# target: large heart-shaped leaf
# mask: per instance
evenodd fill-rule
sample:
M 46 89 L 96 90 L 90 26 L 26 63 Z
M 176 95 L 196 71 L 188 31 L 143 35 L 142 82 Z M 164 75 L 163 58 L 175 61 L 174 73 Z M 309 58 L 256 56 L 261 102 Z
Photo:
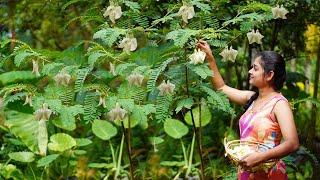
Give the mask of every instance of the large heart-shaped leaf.
M 196 127 L 200 127 L 200 116 L 201 118 L 201 126 L 203 127 L 207 125 L 211 120 L 211 114 L 209 108 L 206 106 L 201 106 L 201 117 L 200 114 L 200 110 L 199 106 L 193 109 L 192 110 L 194 119 Z M 185 116 L 184 120 L 188 123 L 186 124 L 193 125 L 192 123 L 191 112 L 189 111 Z
M 12 159 L 16 161 L 28 163 L 34 161 L 34 154 L 31 152 L 15 152 L 7 154 L 9 155 L 10 159 Z
M 53 135 L 50 137 L 50 143 L 48 144 L 48 148 L 51 150 L 55 151 L 62 152 L 66 150 L 70 149 L 75 146 L 76 146 L 76 142 L 74 138 L 67 134 L 62 133 L 58 133 Z
M 94 122 L 92 124 L 92 130 L 94 134 L 98 137 L 103 140 L 108 140 L 115 136 L 117 134 L 117 130 L 110 122 L 101 120 L 94 120 Z
M 164 129 L 167 134 L 172 137 L 176 139 L 179 139 L 188 133 L 188 127 L 178 120 L 168 118 L 164 123 Z

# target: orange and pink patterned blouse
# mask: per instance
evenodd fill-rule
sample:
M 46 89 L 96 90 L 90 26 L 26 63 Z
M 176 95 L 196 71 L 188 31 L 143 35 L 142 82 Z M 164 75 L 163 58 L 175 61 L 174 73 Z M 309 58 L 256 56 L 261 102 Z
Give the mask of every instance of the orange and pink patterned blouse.
M 255 111 L 252 110 L 254 102 L 251 105 L 247 110 L 241 117 L 239 121 L 240 135 L 241 140 L 246 140 L 257 141 L 265 144 L 269 146 L 274 147 L 280 144 L 282 137 L 281 130 L 274 113 L 274 107 L 277 102 L 282 100 L 287 102 L 287 99 L 279 93 L 268 100 L 263 104 Z M 277 180 L 281 180 L 288 179 L 286 172 L 286 167 L 283 161 L 280 160 L 276 165 L 267 172 L 264 171 L 252 173 L 239 169 L 238 176 L 239 180 L 255 179 L 262 180 L 266 179 Z

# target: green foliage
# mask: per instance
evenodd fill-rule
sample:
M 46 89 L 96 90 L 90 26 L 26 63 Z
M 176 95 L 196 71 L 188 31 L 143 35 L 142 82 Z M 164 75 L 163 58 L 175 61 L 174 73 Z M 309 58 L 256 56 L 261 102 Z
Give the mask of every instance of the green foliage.
M 37 161 L 37 167 L 47 166 L 54 161 L 59 157 L 59 154 L 52 154 L 47 156 L 46 156 L 42 158 Z
M 50 137 L 50 141 L 48 145 L 48 148 L 53 151 L 62 152 L 70 149 L 75 146 L 76 146 L 76 142 L 74 138 L 67 134 L 63 133 L 58 133 L 56 134 L 55 134 Z
M 156 100 L 156 110 L 155 117 L 158 122 L 163 122 L 168 116 L 169 118 L 170 112 L 170 106 L 173 100 L 172 94 L 167 96 L 158 96 Z
M 202 105 L 200 110 L 200 106 L 196 107 L 197 108 L 192 109 L 194 121 L 196 127 L 200 127 L 200 123 L 201 123 L 201 127 L 203 127 L 207 125 L 211 120 L 211 114 L 209 108 L 206 106 Z M 188 125 L 193 125 L 191 113 L 191 111 L 189 111 L 185 116 L 184 118 Z
M 93 35 L 93 39 L 101 39 L 103 43 L 110 47 L 112 46 L 119 37 L 120 35 L 124 35 L 126 32 L 126 30 L 117 28 L 106 28 L 98 31 Z
M 228 114 L 233 117 L 234 115 L 235 117 L 235 113 L 234 111 L 230 106 L 229 102 L 226 96 L 221 93 L 213 91 L 212 89 L 205 86 L 201 86 L 201 90 L 208 95 L 207 98 L 208 105 L 212 107 L 216 108 L 216 109 Z
M 165 120 L 164 125 L 164 130 L 167 134 L 173 138 L 178 139 L 182 138 L 182 137 L 188 133 L 188 127 L 181 122 L 181 121 L 175 119 L 171 119 L 169 118 Z
M 94 120 L 92 124 L 92 130 L 94 134 L 98 137 L 103 140 L 109 140 L 117 134 L 117 130 L 112 124 L 107 121 L 99 120 Z
M 12 72 L 7 72 L 0 75 L 0 83 L 1 85 L 5 85 L 15 83 L 26 81 L 29 81 L 34 79 L 37 77 L 30 71 L 10 71 Z
M 185 29 L 177 29 L 179 30 L 172 31 L 166 35 L 166 39 L 170 39 L 174 41 L 174 45 L 180 47 L 180 48 L 184 47 L 184 46 L 192 36 L 195 36 L 201 32 L 202 31 L 197 30 Z
M 165 61 L 158 67 L 152 70 L 151 74 L 150 75 L 149 79 L 147 83 L 147 87 L 148 91 L 150 91 L 154 90 L 158 78 L 161 73 L 162 72 L 163 72 L 170 63 L 176 60 L 176 58 L 170 58 Z
M 13 160 L 25 163 L 29 163 L 33 161 L 34 161 L 34 154 L 31 152 L 15 152 L 7 154 L 9 155 L 10 159 L 14 159 Z
M 24 144 L 33 152 L 37 152 L 38 151 L 37 144 L 37 137 L 38 123 L 35 119 L 33 115 L 29 114 L 26 114 L 14 111 L 9 111 L 11 112 L 7 112 L 7 119 L 5 123 L 5 124 L 9 129 L 11 133 L 17 137 L 19 137 Z

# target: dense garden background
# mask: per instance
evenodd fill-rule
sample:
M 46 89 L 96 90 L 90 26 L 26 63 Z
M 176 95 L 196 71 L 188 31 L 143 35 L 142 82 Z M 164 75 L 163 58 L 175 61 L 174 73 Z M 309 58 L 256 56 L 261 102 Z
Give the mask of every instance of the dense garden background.
M 299 150 L 284 159 L 290 179 L 319 179 L 320 139 L 319 94 L 320 34 L 320 0 L 264 0 L 260 1 L 216 0 L 188 0 L 182 1 L 140 0 L 136 1 L 118 0 L 111 1 L 95 0 L 0 0 L 0 36 L 1 40 L 0 61 L 0 179 L 222 179 L 236 179 L 236 169 L 224 155 L 223 138 L 238 139 L 238 121 L 243 109 L 230 103 L 221 92 L 214 91 L 210 83 L 210 77 L 214 75 L 195 51 L 195 44 L 200 39 L 208 40 L 226 83 L 239 89 L 249 89 L 247 73 L 254 55 L 260 50 L 273 50 L 283 55 L 287 64 L 287 79 L 282 93 L 287 97 L 293 109 L 301 146 Z

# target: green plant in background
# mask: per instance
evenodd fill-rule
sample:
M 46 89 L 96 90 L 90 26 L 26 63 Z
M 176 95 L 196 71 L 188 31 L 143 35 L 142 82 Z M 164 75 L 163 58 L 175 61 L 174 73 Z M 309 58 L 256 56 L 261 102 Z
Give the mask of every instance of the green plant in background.
M 147 0 L 136 1 L 118 0 L 108 2 L 100 1 L 61 1 L 44 3 L 10 2 L 4 5 L 10 10 L 6 22 L 12 37 L 1 42 L 0 59 L 0 134 L 3 141 L 0 162 L 0 177 L 18 179 L 60 179 L 76 177 L 80 179 L 118 179 L 122 178 L 139 179 L 173 179 L 186 178 L 203 179 L 236 178 L 236 172 L 225 159 L 221 141 L 224 137 L 235 138 L 236 115 L 240 109 L 231 107 L 227 98 L 221 93 L 213 90 L 209 82 L 214 73 L 207 66 L 204 53 L 195 49 L 196 42 L 200 39 L 206 39 L 212 47 L 227 83 L 234 84 L 240 88 L 247 86 L 245 73 L 256 50 L 263 49 L 275 49 L 283 53 L 287 59 L 287 44 L 282 44 L 283 33 L 291 26 L 285 23 L 291 19 L 291 10 L 297 7 L 290 2 L 272 2 L 265 4 L 257 2 L 204 1 L 200 0 L 170 1 L 163 3 Z M 309 178 L 316 171 L 309 171 L 314 164 L 300 162 L 300 166 L 289 172 L 291 176 Z M 27 27 L 22 17 L 29 18 L 33 15 L 19 12 L 27 6 L 34 15 L 46 13 L 47 20 L 36 19 L 31 25 L 42 27 L 38 32 L 32 27 Z M 286 20 L 273 20 L 272 9 L 279 3 L 290 10 Z M 309 101 L 309 93 L 291 101 L 293 106 L 299 109 L 294 113 L 300 118 L 310 111 L 299 112 L 304 101 Z M 16 39 L 15 28 L 22 32 L 24 28 L 31 28 L 31 34 L 19 35 L 26 43 Z M 294 93 L 290 88 L 290 84 L 294 85 L 302 80 L 292 75 L 292 79 L 287 84 L 286 94 Z M 319 103 L 318 98 L 311 99 L 314 105 Z M 307 120 L 298 118 L 297 124 Z M 52 22 L 57 22 L 57 27 L 52 27 Z M 278 25 L 286 26 L 282 29 L 277 29 Z

